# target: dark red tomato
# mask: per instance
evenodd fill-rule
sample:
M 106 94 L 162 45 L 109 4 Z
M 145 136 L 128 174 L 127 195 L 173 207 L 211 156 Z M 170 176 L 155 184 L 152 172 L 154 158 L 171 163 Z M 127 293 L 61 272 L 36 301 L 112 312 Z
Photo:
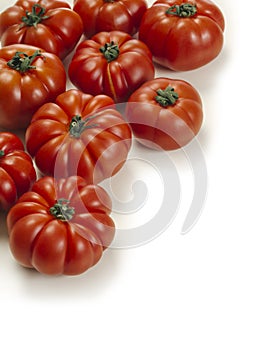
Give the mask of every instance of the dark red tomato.
M 182 80 L 177 80 L 165 78 L 158 78 L 144 84 L 132 94 L 127 104 L 126 111 L 127 120 L 129 121 L 135 135 L 141 143 L 148 147 L 156 149 L 173 150 L 183 147 L 194 138 L 201 126 L 203 117 L 202 104 L 200 96 L 196 89 L 188 83 Z
M 84 177 L 88 183 L 97 183 L 108 177 L 114 175 L 122 166 L 127 158 L 131 143 L 131 131 L 129 125 L 124 120 L 120 113 L 115 109 L 114 102 L 111 98 L 105 95 L 98 95 L 94 97 L 91 95 L 85 94 L 78 90 L 72 89 L 62 94 L 56 99 L 55 103 L 49 103 L 42 106 L 35 114 L 29 127 L 26 132 L 26 142 L 27 150 L 35 160 L 36 165 L 43 174 L 58 177 L 67 177 L 73 175 L 78 175 Z
M 17 198 L 30 189 L 36 178 L 36 173 L 30 156 L 24 151 L 24 147 L 20 139 L 14 134 L 7 132 L 0 132 L 0 210 L 7 210 L 16 202 Z
M 108 31 L 119 30 L 133 35 L 137 32 L 143 15 L 147 8 L 147 2 L 143 0 L 75 0 L 73 9 L 79 14 L 83 21 L 85 35 L 89 38 L 95 34 L 102 31 Z
M 224 18 L 222 13 L 218 7 L 212 2 L 208 0 L 184 1 L 186 0 L 158 0 L 145 13 L 142 20 L 139 32 L 139 39 L 146 43 L 152 52 L 154 61 L 164 66 L 176 71 L 185 71 L 197 68 L 206 64 L 215 58 L 221 51 L 223 44 Z
M 54 101 L 57 96 L 66 90 L 66 73 L 63 65 L 61 61 L 56 55 L 42 51 L 36 47 L 21 44 L 19 45 L 12 45 L 0 48 L 0 127 L 9 130 L 22 129 L 28 126 L 33 115 L 40 106 L 47 102 Z
M 90 39 L 83 42 L 78 46 L 69 67 L 69 76 L 73 84 L 84 92 L 94 95 L 101 94 L 105 94 L 113 98 L 115 102 L 126 102 L 128 98 L 143 82 L 153 79 L 154 75 L 154 68 L 150 51 L 144 43 L 138 40 L 132 38 L 129 34 L 118 31 L 102 32 L 97 34 Z
M 10 210 L 7 217 L 7 223 L 10 240 L 10 249 L 15 258 L 22 266 L 35 269 L 42 273 L 52 275 L 56 274 L 76 275 L 84 272 L 99 261 L 103 252 L 109 245 L 114 237 L 115 225 L 110 217 L 111 207 L 111 200 L 103 188 L 95 185 L 89 185 L 80 177 L 73 176 L 69 178 L 57 180 L 51 177 L 43 177 L 33 185 L 32 190 L 21 196 L 18 201 Z
M 0 35 L 2 47 L 13 44 L 26 44 L 40 47 L 44 50 L 55 54 L 63 59 L 72 51 L 79 40 L 83 32 L 83 25 L 80 16 L 72 10 L 67 2 L 59 0 L 18 0 L 14 5 L 8 8 L 0 14 Z

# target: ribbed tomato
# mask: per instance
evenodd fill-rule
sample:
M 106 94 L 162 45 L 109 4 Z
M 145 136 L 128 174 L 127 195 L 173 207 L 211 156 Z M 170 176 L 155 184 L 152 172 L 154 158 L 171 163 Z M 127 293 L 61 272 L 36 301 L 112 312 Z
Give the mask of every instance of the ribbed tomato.
M 173 150 L 180 148 L 184 146 L 191 141 L 198 132 L 201 126 L 203 118 L 203 114 L 201 97 L 197 91 L 192 85 L 185 81 L 166 78 L 158 78 L 144 84 L 132 94 L 127 104 L 126 111 L 126 116 L 138 141 L 148 147 L 156 149 Z
M 125 32 L 133 36 L 138 30 L 141 20 L 141 19 L 147 8 L 147 2 L 143 0 L 75 0 L 73 9 L 79 14 L 83 21 L 85 35 L 89 38 L 95 34 L 102 31 L 110 31 L 117 30 Z
M 113 98 L 115 102 L 125 102 L 131 94 L 135 90 L 146 81 L 153 79 L 154 75 L 154 67 L 152 61 L 152 56 L 148 48 L 142 41 L 132 38 L 129 34 L 118 31 L 112 31 L 110 32 L 101 32 L 92 37 L 90 40 L 86 40 L 78 46 L 69 67 L 69 76 L 73 84 L 84 92 L 94 95 L 101 94 L 105 94 Z
M 42 106 L 34 115 L 31 123 L 26 132 L 26 146 L 28 151 L 35 160 L 36 165 L 42 174 L 58 177 L 67 177 L 73 175 L 78 175 L 84 177 L 88 183 L 97 183 L 108 177 L 114 175 L 123 165 L 128 155 L 131 145 L 131 131 L 129 125 L 125 121 L 122 116 L 115 108 L 114 101 L 109 97 L 105 95 L 100 95 L 94 96 L 85 94 L 78 90 L 72 89 L 62 94 L 56 99 L 55 103 L 49 103 Z
M 24 151 L 24 147 L 21 140 L 16 135 L 9 132 L 0 132 L 0 210 L 7 210 L 16 202 L 17 198 L 30 189 L 36 178 L 36 174 L 31 157 Z
M 186 0 L 157 0 L 145 13 L 142 20 L 139 32 L 139 39 L 146 43 L 152 53 L 154 61 L 173 70 L 180 71 L 185 71 L 197 68 L 206 64 L 215 58 L 221 51 L 223 44 L 223 34 L 225 25 L 223 15 L 221 11 L 212 1 L 206 0 L 184 1 Z
M 13 44 L 26 44 L 40 47 L 44 50 L 55 54 L 63 59 L 71 52 L 79 40 L 83 32 L 83 26 L 82 21 L 79 15 L 71 9 L 69 4 L 65 1 L 59 0 L 18 0 L 14 5 L 8 8 L 0 14 L 0 35 L 2 47 Z
M 75 176 L 57 180 L 51 177 L 43 177 L 34 184 L 31 191 L 21 196 L 18 201 L 10 210 L 7 217 L 7 223 L 10 241 L 10 248 L 14 257 L 22 266 L 35 269 L 42 273 L 51 275 L 58 274 L 74 275 L 81 274 L 98 262 L 103 252 L 110 244 L 114 236 L 115 226 L 110 216 L 111 208 L 111 200 L 104 189 L 95 185 L 87 185 L 86 181 L 80 177 Z
M 63 65 L 61 61 L 56 55 L 42 51 L 37 47 L 20 44 L 21 45 L 10 45 L 0 49 L 0 127 L 8 130 L 23 129 L 27 127 L 30 122 L 33 115 L 39 107 L 48 102 L 54 101 L 57 96 L 66 90 L 66 73 Z

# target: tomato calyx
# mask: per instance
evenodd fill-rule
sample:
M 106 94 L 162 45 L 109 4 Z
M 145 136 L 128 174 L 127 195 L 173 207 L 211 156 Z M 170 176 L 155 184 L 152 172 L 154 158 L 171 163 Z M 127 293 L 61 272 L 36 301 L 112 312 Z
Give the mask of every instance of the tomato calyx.
M 73 217 L 75 213 L 75 209 L 74 208 L 69 206 L 70 201 L 66 199 L 62 198 L 63 199 L 58 199 L 54 206 L 49 209 L 50 213 L 57 219 L 63 221 L 70 221 Z
M 0 158 L 4 156 L 5 154 L 6 153 L 2 150 L 0 150 Z
M 70 134 L 72 137 L 79 138 L 81 134 L 84 130 L 90 129 L 98 126 L 98 124 L 91 124 L 87 125 L 87 123 L 91 120 L 96 117 L 96 115 L 94 116 L 89 117 L 84 120 L 78 115 L 77 115 L 73 117 L 70 124 L 69 129 Z
M 105 43 L 105 45 L 100 48 L 100 52 L 103 54 L 107 61 L 108 62 L 110 62 L 114 60 L 118 57 L 120 52 L 119 49 L 118 45 L 112 41 L 109 43 Z
M 34 66 L 32 66 L 33 61 L 38 57 L 40 57 L 44 58 L 44 56 L 42 55 L 40 50 L 36 50 L 33 55 L 29 56 L 26 54 L 22 52 L 16 52 L 14 57 L 11 60 L 7 62 L 7 65 L 11 68 L 22 73 L 24 73 L 29 70 L 32 69 L 36 69 L 36 67 Z
M 197 11 L 197 6 L 189 3 L 183 3 L 180 5 L 174 5 L 169 8 L 166 12 L 166 14 L 180 17 L 187 18 L 191 17 L 195 15 Z
M 177 101 L 179 97 L 177 93 L 175 92 L 173 87 L 169 86 L 167 86 L 166 89 L 162 90 L 163 89 L 159 89 L 156 91 L 157 95 L 155 98 L 156 102 L 158 102 L 161 107 L 166 107 L 170 105 L 174 105 Z
M 34 4 L 32 7 L 32 12 L 30 12 L 26 10 L 26 16 L 23 16 L 21 19 L 22 23 L 23 22 L 20 26 L 20 28 L 27 26 L 33 26 L 36 28 L 39 23 L 44 20 L 49 18 L 49 16 L 44 16 L 46 9 L 40 5 L 38 4 Z

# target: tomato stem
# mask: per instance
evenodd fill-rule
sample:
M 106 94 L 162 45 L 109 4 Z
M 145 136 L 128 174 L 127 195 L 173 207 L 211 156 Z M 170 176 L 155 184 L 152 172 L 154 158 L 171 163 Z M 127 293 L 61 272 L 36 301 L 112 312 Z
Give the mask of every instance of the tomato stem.
M 119 49 L 118 45 L 116 44 L 112 41 L 112 42 L 106 44 L 100 48 L 100 51 L 104 56 L 108 62 L 110 62 L 114 60 L 118 57 L 120 52 Z
M 76 138 L 79 138 L 81 134 L 84 130 L 90 129 L 98 126 L 98 124 L 91 124 L 87 125 L 87 123 L 91 120 L 96 117 L 96 115 L 94 116 L 89 117 L 84 120 L 78 115 L 77 115 L 72 118 L 69 128 L 70 135 Z
M 49 16 L 44 16 L 46 9 L 40 5 L 38 4 L 34 4 L 32 7 L 32 12 L 30 12 L 26 10 L 26 16 L 23 16 L 21 19 L 22 23 L 23 22 L 20 26 L 20 28 L 24 27 L 25 26 L 33 26 L 36 28 L 38 23 L 39 23 L 44 20 L 49 18 Z
M 73 217 L 75 213 L 75 209 L 74 208 L 69 206 L 69 200 L 63 198 L 58 200 L 57 201 L 51 209 L 50 207 L 50 213 L 57 219 L 63 221 L 70 221 Z
M 155 98 L 155 99 L 159 104 L 160 106 L 165 107 L 169 106 L 170 105 L 174 105 L 178 99 L 179 97 L 178 95 L 171 86 L 167 86 L 167 88 L 163 90 L 161 89 L 159 89 L 156 91 L 157 95 Z
M 166 12 L 166 14 L 180 17 L 187 18 L 191 17 L 195 15 L 197 11 L 197 6 L 189 3 L 183 3 L 180 5 L 174 5 L 169 8 Z
M 4 156 L 5 154 L 6 153 L 2 150 L 0 150 L 0 158 Z
M 16 52 L 14 57 L 9 61 L 7 63 L 8 66 L 13 69 L 22 73 L 25 73 L 27 70 L 32 69 L 36 69 L 36 67 L 34 66 L 32 66 L 33 61 L 38 57 L 40 57 L 44 58 L 44 57 L 40 52 L 40 50 L 36 50 L 33 55 L 29 56 L 26 54 L 22 52 Z

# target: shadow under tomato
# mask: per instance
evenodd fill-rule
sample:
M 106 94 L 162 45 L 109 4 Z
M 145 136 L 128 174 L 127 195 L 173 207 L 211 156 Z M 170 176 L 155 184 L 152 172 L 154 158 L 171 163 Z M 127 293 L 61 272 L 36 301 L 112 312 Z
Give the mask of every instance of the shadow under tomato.
M 214 60 L 203 66 L 199 68 L 187 71 L 174 71 L 164 67 L 156 63 L 154 63 L 157 73 L 155 78 L 161 77 L 168 76 L 172 79 L 179 79 L 184 80 L 188 82 L 194 86 L 200 93 L 202 98 L 205 93 L 212 93 L 213 88 L 217 86 L 217 79 L 220 79 L 221 75 L 229 61 L 231 60 L 231 56 L 229 51 L 227 47 L 224 47 L 222 51 Z
M 21 276 L 20 281 L 23 292 L 25 298 L 40 300 L 44 302 L 54 300 L 54 301 L 63 300 L 70 298 L 86 298 L 95 297 L 102 293 L 107 293 L 107 289 L 111 289 L 111 285 L 114 281 L 119 269 L 122 265 L 120 261 L 120 254 L 114 250 L 108 249 L 103 255 L 100 261 L 94 266 L 82 274 L 75 276 L 66 276 L 62 275 L 58 276 L 50 276 L 41 274 L 34 269 L 25 268 L 17 264 L 17 273 Z
M 3 211 L 0 211 L 0 244 L 5 243 L 3 242 L 8 242 L 8 235 L 6 221 L 6 217 L 7 213 Z

